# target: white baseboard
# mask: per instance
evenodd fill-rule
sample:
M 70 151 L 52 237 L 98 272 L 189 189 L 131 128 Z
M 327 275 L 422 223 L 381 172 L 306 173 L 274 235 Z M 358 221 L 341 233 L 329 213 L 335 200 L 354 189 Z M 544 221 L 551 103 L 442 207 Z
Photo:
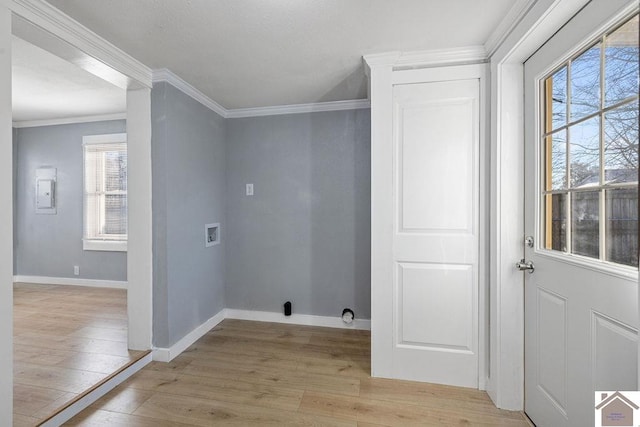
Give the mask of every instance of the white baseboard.
M 225 318 L 269 322 L 293 324 L 337 328 L 350 329 L 371 330 L 371 321 L 368 319 L 354 319 L 351 324 L 347 324 L 342 321 L 341 317 L 317 316 L 313 315 L 297 314 L 293 314 L 290 316 L 284 316 L 284 314 L 275 312 L 256 311 L 232 309 L 225 309 Z
M 260 311 L 242 310 L 225 308 L 187 334 L 180 340 L 169 348 L 153 348 L 153 360 L 161 362 L 169 362 L 176 357 L 217 325 L 225 319 L 234 319 L 304 325 L 348 329 L 371 330 L 371 321 L 368 319 L 356 319 L 350 324 L 345 324 L 340 317 L 319 316 L 299 314 L 293 314 L 290 316 L 285 316 L 281 313 Z
M 152 361 L 151 354 L 148 354 L 90 392 L 57 414 L 39 425 L 45 427 L 56 427 L 61 425 L 85 409 L 112 390 Z
M 193 330 L 176 343 L 169 348 L 154 348 L 153 353 L 153 361 L 169 362 L 176 357 L 203 336 L 225 318 L 225 308 Z
M 76 286 L 99 287 L 106 288 L 127 289 L 128 285 L 128 281 L 117 281 L 90 279 L 68 278 L 37 276 L 31 276 L 17 275 L 12 278 L 14 283 L 44 284 L 49 285 L 65 285 Z

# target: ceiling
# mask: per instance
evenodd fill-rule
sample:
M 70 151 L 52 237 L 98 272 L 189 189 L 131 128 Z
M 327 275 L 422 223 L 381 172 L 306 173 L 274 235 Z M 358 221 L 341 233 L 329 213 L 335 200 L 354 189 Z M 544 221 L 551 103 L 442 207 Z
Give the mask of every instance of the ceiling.
M 231 109 L 358 99 L 366 98 L 366 81 L 362 64 L 362 55 L 396 50 L 407 51 L 442 49 L 484 44 L 515 2 L 511 0 L 181 0 L 112 0 L 108 1 L 66 0 L 49 0 L 50 3 L 143 63 L 153 69 L 167 68 L 227 109 Z
M 72 64 L 44 50 L 14 36 L 12 42 L 12 105 L 14 122 L 37 121 L 122 113 L 126 112 L 126 91 L 115 86 Z

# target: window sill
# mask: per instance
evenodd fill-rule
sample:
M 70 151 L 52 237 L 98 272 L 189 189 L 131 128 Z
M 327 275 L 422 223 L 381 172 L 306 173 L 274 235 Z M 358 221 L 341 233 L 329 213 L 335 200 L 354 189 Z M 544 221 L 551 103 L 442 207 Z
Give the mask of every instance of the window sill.
M 127 241 L 116 241 L 94 240 L 83 240 L 83 250 L 88 251 L 99 251 L 122 252 L 127 252 Z

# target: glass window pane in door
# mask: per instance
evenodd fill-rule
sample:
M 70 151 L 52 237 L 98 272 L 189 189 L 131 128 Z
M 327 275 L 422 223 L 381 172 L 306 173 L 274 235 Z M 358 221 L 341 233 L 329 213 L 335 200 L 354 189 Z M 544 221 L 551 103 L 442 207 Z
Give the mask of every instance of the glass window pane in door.
M 566 134 L 566 130 L 561 130 L 546 138 L 547 146 L 546 144 L 547 153 L 546 151 L 547 171 L 547 181 L 545 185 L 547 191 L 552 190 L 567 189 L 567 155 Z
M 570 145 L 570 184 L 571 188 L 582 188 L 599 184 L 600 180 L 600 131 L 599 124 L 600 118 L 597 116 L 590 119 L 571 126 L 569 129 Z
M 631 266 L 638 266 L 638 192 L 637 188 L 628 188 L 607 190 L 606 195 L 606 215 L 607 219 L 606 224 L 607 245 L 606 260 L 609 261 Z
M 545 83 L 547 88 L 547 96 L 551 96 L 551 100 L 547 100 L 547 108 L 550 108 L 547 114 L 551 113 L 550 117 L 546 116 L 549 121 L 544 129 L 548 132 L 566 124 L 567 119 L 566 115 L 567 109 L 567 67 L 565 66 L 546 79 Z
M 588 192 L 577 192 L 572 194 L 571 203 L 571 222 L 572 244 L 572 253 L 579 255 L 595 258 L 599 258 L 599 191 L 590 191 Z
M 546 217 L 545 244 L 545 248 L 565 252 L 567 251 L 566 243 L 567 221 L 566 217 L 567 211 L 567 194 L 547 194 L 545 197 L 545 213 Z
M 638 84 L 640 64 L 639 51 L 638 29 L 639 21 L 637 14 L 636 16 L 606 37 L 605 50 L 605 105 L 608 106 L 615 104 L 638 94 Z
M 571 121 L 579 119 L 589 114 L 594 113 L 600 109 L 600 42 L 598 44 L 588 49 L 571 63 L 571 103 L 570 107 L 571 111 Z
M 638 106 L 638 101 L 635 101 L 610 111 L 605 114 L 604 134 L 605 154 L 605 183 L 621 183 L 636 182 L 638 179 L 638 156 L 639 124 L 640 116 Z

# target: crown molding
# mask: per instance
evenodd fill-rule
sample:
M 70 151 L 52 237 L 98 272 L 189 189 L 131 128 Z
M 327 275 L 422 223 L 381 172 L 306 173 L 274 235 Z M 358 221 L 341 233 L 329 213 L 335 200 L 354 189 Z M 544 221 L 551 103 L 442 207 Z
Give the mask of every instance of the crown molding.
M 364 68 L 370 68 L 378 66 L 394 66 L 398 59 L 402 53 L 399 51 L 392 51 L 388 52 L 378 53 L 364 55 L 363 57 L 366 67 Z
M 126 113 L 116 113 L 112 114 L 70 117 L 55 119 L 36 120 L 24 121 L 17 121 L 12 123 L 12 128 L 24 128 L 48 126 L 70 124 L 84 123 L 105 121 L 118 120 L 126 120 Z
M 152 74 L 149 68 L 111 43 L 105 40 L 84 26 L 43 0 L 9 0 L 9 7 L 15 15 L 21 17 L 32 24 L 67 42 L 74 47 L 111 68 L 133 80 L 144 87 L 152 87 Z
M 465 47 L 402 52 L 394 51 L 385 53 L 373 54 L 363 56 L 367 73 L 374 67 L 382 66 L 391 67 L 395 69 L 422 68 L 487 62 L 488 57 L 484 46 L 467 46 Z
M 194 87 L 168 69 L 165 68 L 152 71 L 152 83 L 163 82 L 167 82 L 185 94 L 191 97 L 219 115 L 224 118 L 228 118 L 229 111 Z
M 505 16 L 491 34 L 484 44 L 484 47 L 487 53 L 487 57 L 491 57 L 509 36 L 524 17 L 539 0 L 515 0 L 514 3 Z
M 468 46 L 464 47 L 454 48 L 403 52 L 394 65 L 394 69 L 413 68 L 424 68 L 440 66 L 456 65 L 487 62 L 487 55 L 484 46 Z
M 313 103 L 262 107 L 235 109 L 228 111 L 227 118 L 239 118 L 277 115 L 292 114 L 309 113 L 333 111 L 361 109 L 365 109 L 370 108 L 370 101 L 366 99 L 360 100 L 353 100 Z
M 239 118 L 291 114 L 360 109 L 370 108 L 370 100 L 353 100 L 313 103 L 289 105 L 258 107 L 234 109 L 227 109 L 204 94 L 199 90 L 168 69 L 163 69 L 153 70 L 153 83 L 164 82 L 168 83 L 224 118 Z

